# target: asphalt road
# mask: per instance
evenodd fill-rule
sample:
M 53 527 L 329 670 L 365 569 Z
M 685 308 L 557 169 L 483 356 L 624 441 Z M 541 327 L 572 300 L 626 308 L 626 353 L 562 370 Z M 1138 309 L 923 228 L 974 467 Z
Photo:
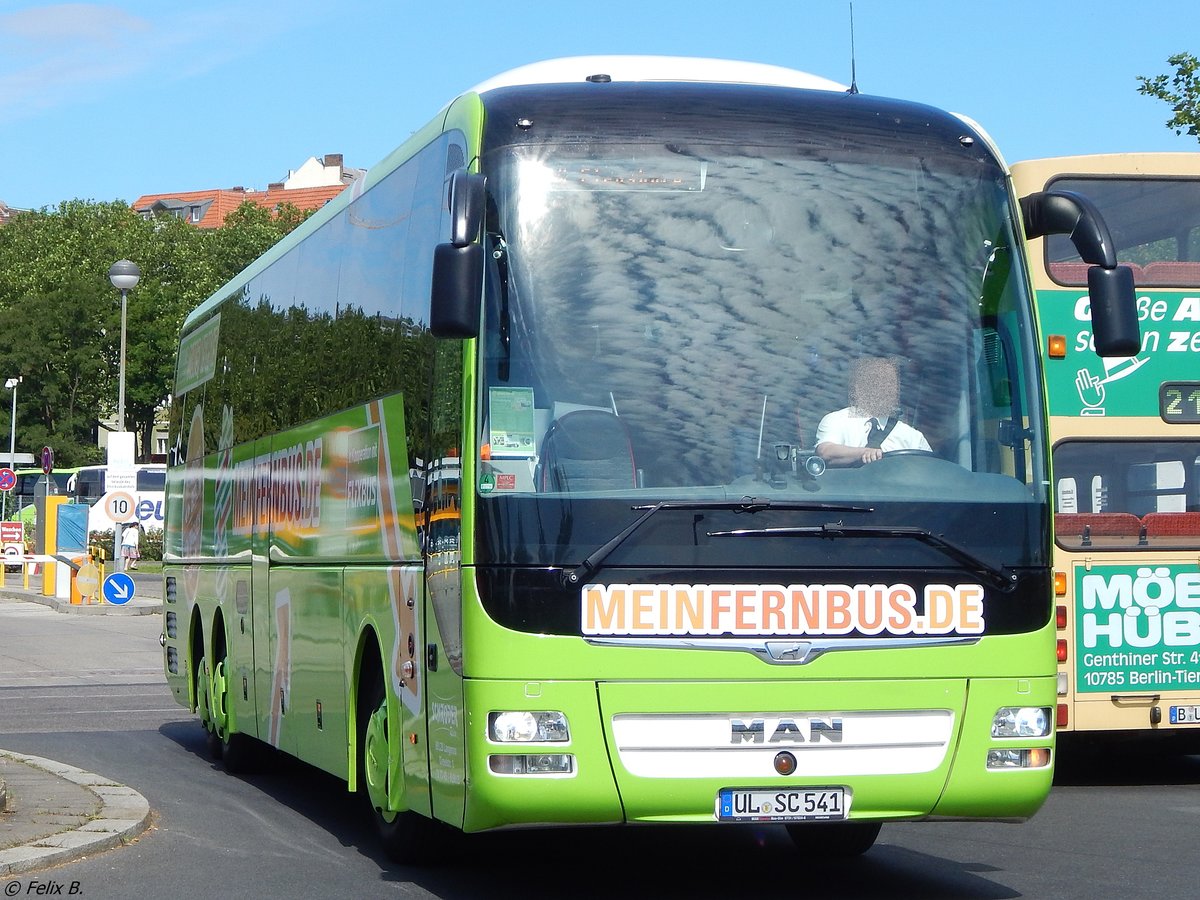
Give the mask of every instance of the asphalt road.
M 333 779 L 304 765 L 274 758 L 266 772 L 243 778 L 228 776 L 207 757 L 199 725 L 172 701 L 159 672 L 158 617 L 69 616 L 36 605 L 0 600 L 0 747 L 55 759 L 106 775 L 143 793 L 155 811 L 155 825 L 132 845 L 17 880 L 25 893 L 31 878 L 52 879 L 88 898 L 147 896 L 328 898 L 334 896 L 452 898 L 728 898 L 733 896 L 897 898 L 1166 898 L 1194 896 L 1194 842 L 1200 818 L 1200 758 L 1128 752 L 1061 758 L 1056 786 L 1044 810 L 1025 824 L 909 823 L 886 826 L 872 852 L 849 863 L 801 863 L 781 828 L 664 828 L 525 831 L 476 837 L 455 846 L 452 865 L 426 869 L 399 868 L 382 858 L 355 798 Z

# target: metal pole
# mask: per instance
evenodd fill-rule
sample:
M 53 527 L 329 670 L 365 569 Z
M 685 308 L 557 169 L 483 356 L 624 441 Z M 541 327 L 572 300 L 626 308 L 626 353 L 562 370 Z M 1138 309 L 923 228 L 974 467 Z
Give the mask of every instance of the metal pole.
M 121 305 L 121 324 L 119 370 L 119 386 L 117 420 L 117 432 L 125 432 L 125 384 L 127 317 L 127 289 L 120 289 Z M 124 572 L 124 562 L 122 554 L 123 524 L 117 521 L 114 525 L 114 551 L 113 572 Z
M 121 303 L 121 323 L 120 346 L 119 375 L 119 388 L 117 422 L 117 432 L 125 432 L 125 376 L 126 354 L 126 329 L 127 289 L 120 289 Z
M 118 408 L 117 413 L 117 433 L 125 433 L 125 383 L 127 320 L 127 292 L 138 284 L 141 273 L 136 264 L 131 261 L 122 259 L 110 266 L 108 274 L 111 284 L 120 291 L 121 309 L 121 319 Z M 116 523 L 114 529 L 114 569 L 119 572 L 123 570 L 123 561 L 121 556 L 122 528 L 121 523 Z
M 15 469 L 15 429 L 17 394 L 17 386 L 20 381 L 19 377 L 12 381 L 12 403 L 10 439 L 10 453 L 9 466 Z M 4 492 L 4 520 L 8 521 L 8 497 L 11 491 Z
M 116 382 L 116 430 L 125 432 L 125 298 L 128 293 L 125 288 L 121 288 L 121 361 Z M 125 571 L 125 560 L 121 558 L 121 540 L 125 529 L 121 527 L 121 522 L 114 522 L 113 527 L 113 572 Z
M 10 458 L 9 465 L 15 467 L 15 429 L 17 396 L 17 387 L 20 380 L 13 384 L 12 391 L 12 404 L 10 438 Z

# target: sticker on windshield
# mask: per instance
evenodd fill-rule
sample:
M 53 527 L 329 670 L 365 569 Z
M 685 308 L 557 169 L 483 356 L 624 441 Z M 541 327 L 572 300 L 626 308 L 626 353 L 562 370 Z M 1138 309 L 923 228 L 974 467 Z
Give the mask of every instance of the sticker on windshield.
M 588 584 L 582 588 L 582 633 L 597 636 L 767 635 L 829 636 L 854 634 L 923 635 L 978 635 L 984 633 L 983 586 L 976 584 L 930 584 L 919 590 L 907 584 L 860 584 L 774 585 Z

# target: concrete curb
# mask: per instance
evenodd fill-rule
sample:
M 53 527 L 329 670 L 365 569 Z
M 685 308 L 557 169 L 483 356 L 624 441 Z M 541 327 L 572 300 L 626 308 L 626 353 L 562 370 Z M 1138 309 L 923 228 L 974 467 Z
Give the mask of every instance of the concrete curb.
M 0 597 L 37 603 L 51 608 L 61 613 L 79 615 L 148 615 L 161 614 L 163 603 L 160 598 L 139 599 L 123 605 L 116 605 L 105 602 L 86 604 L 73 604 L 67 600 L 17 588 L 0 588 Z
M 0 877 L 14 875 L 76 859 L 88 853 L 110 849 L 124 844 L 146 831 L 150 821 L 150 807 L 145 798 L 135 790 L 98 775 L 52 760 L 0 750 L 1 756 L 73 783 L 85 789 L 97 798 L 99 809 L 96 815 L 79 825 L 0 851 Z

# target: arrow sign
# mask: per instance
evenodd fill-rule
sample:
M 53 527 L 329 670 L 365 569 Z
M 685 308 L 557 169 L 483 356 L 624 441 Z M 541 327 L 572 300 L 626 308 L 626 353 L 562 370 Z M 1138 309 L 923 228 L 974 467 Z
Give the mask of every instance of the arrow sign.
M 104 580 L 101 589 L 104 600 L 115 605 L 121 605 L 133 599 L 135 592 L 135 584 L 132 578 L 124 573 L 119 572 L 107 575 Z
M 14 470 L 8 467 L 0 468 L 0 491 L 10 491 L 16 486 L 16 476 Z

